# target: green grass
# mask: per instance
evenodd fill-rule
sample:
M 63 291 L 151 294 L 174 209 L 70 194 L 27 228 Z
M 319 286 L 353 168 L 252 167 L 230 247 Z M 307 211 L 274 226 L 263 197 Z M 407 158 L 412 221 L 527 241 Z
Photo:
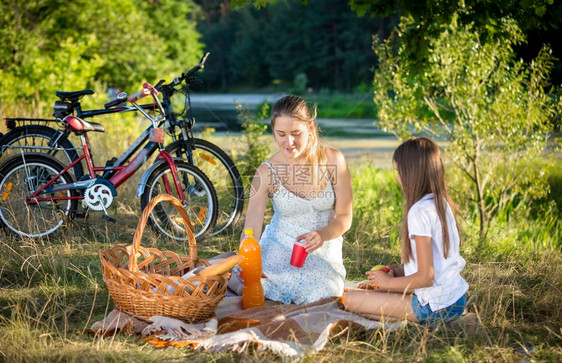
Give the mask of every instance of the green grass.
M 373 102 L 373 96 L 371 92 L 356 92 L 347 94 L 343 93 L 329 94 L 318 94 L 305 98 L 310 102 L 318 104 L 318 117 L 323 118 L 364 119 L 375 119 L 376 111 L 376 107 Z
M 334 92 L 304 93 L 300 95 L 309 103 L 318 105 L 318 118 L 324 118 L 349 119 L 370 119 L 374 120 L 376 115 L 376 107 L 373 101 L 373 93 L 367 90 L 358 90 L 350 93 Z M 268 90 L 261 90 L 265 93 L 278 93 L 280 91 Z M 256 90 L 248 90 L 240 89 L 239 92 L 252 92 Z M 289 92 L 285 90 L 281 92 Z M 273 106 L 272 102 L 269 106 Z
M 552 193 L 549 198 L 528 204 L 528 212 L 521 211 L 515 219 L 505 219 L 494 223 L 486 241 L 479 241 L 476 223 L 463 215 L 461 219 L 465 235 L 462 252 L 467 262 L 463 275 L 471 286 L 469 293 L 479 295 L 473 311 L 480 321 L 478 333 L 446 328 L 433 331 L 414 325 L 395 333 L 380 331 L 363 332 L 347 329 L 331 339 L 328 345 L 317 355 L 306 358 L 304 362 L 365 361 L 433 362 L 528 361 L 556 362 L 562 355 L 562 252 L 560 248 L 561 228 L 560 195 Z M 281 360 L 269 352 L 257 352 L 256 347 L 250 347 L 243 353 L 206 354 L 185 349 L 154 349 L 138 337 L 119 334 L 105 338 L 84 333 L 94 322 L 102 319 L 114 307 L 101 277 L 98 251 L 119 244 L 130 244 L 140 215 L 139 201 L 133 197 L 132 192 L 119 195 L 114 210 L 119 216 L 116 225 L 107 224 L 98 213 L 85 220 L 79 219 L 65 231 L 50 240 L 29 240 L 0 235 L 0 362 L 85 361 L 234 361 L 268 362 Z M 344 236 L 344 261 L 350 280 L 364 278 L 365 271 L 375 264 L 399 263 L 399 238 L 400 222 L 403 215 L 401 193 L 392 171 L 379 169 L 365 162 L 351 166 L 354 191 L 354 221 L 352 229 Z M 198 242 L 198 255 L 204 258 L 229 250 L 236 250 L 242 225 L 238 225 L 235 232 Z M 146 229 L 141 245 L 176 251 L 180 254 L 187 254 L 187 247 L 164 239 Z M 559 160 L 552 169 L 549 179 L 551 190 L 560 190 L 562 182 Z
M 562 209 L 562 163 L 558 162 L 551 168 L 548 177 L 548 182 L 550 189 L 551 195 L 551 199 L 555 202 L 559 209 Z

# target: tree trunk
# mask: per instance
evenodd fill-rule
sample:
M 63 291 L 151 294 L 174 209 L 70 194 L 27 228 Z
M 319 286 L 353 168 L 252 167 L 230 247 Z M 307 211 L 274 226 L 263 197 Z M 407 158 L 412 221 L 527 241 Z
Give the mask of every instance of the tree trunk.
M 331 22 L 333 38 L 333 42 L 334 64 L 334 86 L 338 91 L 342 89 L 341 68 L 339 57 L 340 49 L 338 36 L 337 27 L 335 16 L 332 10 L 332 20 Z
M 479 230 L 480 240 L 482 240 L 485 236 L 486 215 L 484 195 L 481 179 L 479 167 L 479 163 L 480 151 L 477 144 L 475 151 L 474 160 L 472 164 L 473 168 L 474 176 L 474 180 L 477 196 L 477 201 L 479 216 Z

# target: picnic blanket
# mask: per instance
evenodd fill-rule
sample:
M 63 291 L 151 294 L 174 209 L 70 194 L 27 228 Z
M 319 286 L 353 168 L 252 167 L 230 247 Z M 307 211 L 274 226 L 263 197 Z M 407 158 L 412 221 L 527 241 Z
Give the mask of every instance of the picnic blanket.
M 263 307 L 241 310 L 240 297 L 225 297 L 219 306 L 214 317 L 200 324 L 188 324 L 175 319 L 158 316 L 151 317 L 148 321 L 141 320 L 118 310 L 111 312 L 106 319 L 96 323 L 91 327 L 90 332 L 98 334 L 109 334 L 119 331 L 146 335 L 149 343 L 157 347 L 187 347 L 205 352 L 220 352 L 231 350 L 242 352 L 251 344 L 256 344 L 258 351 L 269 350 L 282 357 L 295 359 L 316 353 L 324 347 L 330 337 L 347 328 L 371 330 L 381 328 L 391 331 L 404 327 L 406 322 L 384 323 L 367 319 L 355 314 L 342 310 L 338 298 L 326 298 L 313 303 L 302 305 L 288 305 L 271 303 Z

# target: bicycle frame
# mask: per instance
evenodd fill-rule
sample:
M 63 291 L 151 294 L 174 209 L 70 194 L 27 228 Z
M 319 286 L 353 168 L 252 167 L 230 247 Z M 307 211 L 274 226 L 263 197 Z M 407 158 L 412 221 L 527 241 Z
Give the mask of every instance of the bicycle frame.
M 152 124 L 148 127 L 119 158 L 112 166 L 96 167 L 93 162 L 90 152 L 89 141 L 87 133 L 80 135 L 83 154 L 68 165 L 57 175 L 44 185 L 29 196 L 28 197 L 28 203 L 35 203 L 43 201 L 84 199 L 84 196 L 68 197 L 51 197 L 45 198 L 39 196 L 45 192 L 53 192 L 72 189 L 86 189 L 94 184 L 99 180 L 108 180 L 115 190 L 117 188 L 132 176 L 154 153 L 159 148 L 159 155 L 157 160 L 162 160 L 168 164 L 170 168 L 173 181 L 180 200 L 185 202 L 185 196 L 183 190 L 179 181 L 173 158 L 164 150 L 162 144 L 149 140 L 151 131 L 160 120 L 160 115 L 154 118 L 149 115 L 143 110 L 143 106 L 133 104 L 138 110 L 151 120 Z M 51 187 L 54 181 L 84 159 L 85 159 L 90 179 Z M 171 186 L 168 180 L 164 178 L 164 186 L 167 193 L 171 194 Z M 131 161 L 124 165 L 143 145 L 145 145 Z M 103 176 L 97 177 L 95 172 L 105 172 Z M 157 99 L 153 94 L 153 98 Z

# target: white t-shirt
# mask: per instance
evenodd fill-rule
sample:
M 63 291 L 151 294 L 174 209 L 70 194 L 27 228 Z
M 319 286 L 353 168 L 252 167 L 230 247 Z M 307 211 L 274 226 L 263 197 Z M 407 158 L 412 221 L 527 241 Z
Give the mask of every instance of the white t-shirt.
M 408 213 L 408 226 L 413 257 L 404 267 L 405 275 L 408 276 L 418 272 L 415 236 L 431 237 L 431 242 L 433 254 L 434 282 L 430 287 L 415 289 L 415 293 L 421 305 L 430 304 L 430 308 L 434 311 L 450 306 L 466 293 L 469 286 L 460 274 L 466 263 L 464 259 L 460 256 L 459 249 L 460 242 L 458 229 L 450 206 L 447 203 L 447 211 L 446 215 L 448 227 L 450 243 L 448 258 L 444 258 L 443 250 L 442 227 L 437 212 L 432 194 L 427 194 L 412 206 Z

